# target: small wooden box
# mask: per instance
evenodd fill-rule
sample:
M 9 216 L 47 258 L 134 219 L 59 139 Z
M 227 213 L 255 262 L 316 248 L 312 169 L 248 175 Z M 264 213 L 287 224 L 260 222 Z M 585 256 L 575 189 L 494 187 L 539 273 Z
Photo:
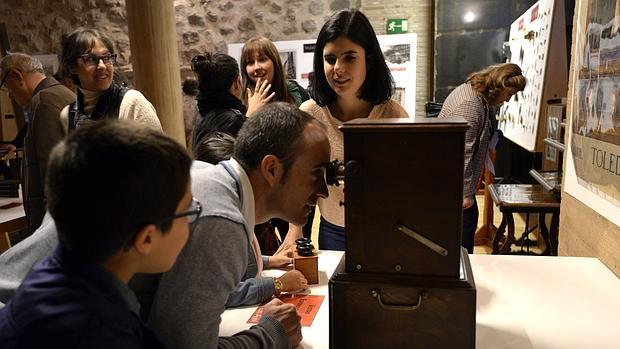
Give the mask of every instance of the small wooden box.
M 293 264 L 294 268 L 302 273 L 306 277 L 308 284 L 319 284 L 318 263 L 318 256 L 315 250 L 313 256 L 299 256 L 295 250 Z

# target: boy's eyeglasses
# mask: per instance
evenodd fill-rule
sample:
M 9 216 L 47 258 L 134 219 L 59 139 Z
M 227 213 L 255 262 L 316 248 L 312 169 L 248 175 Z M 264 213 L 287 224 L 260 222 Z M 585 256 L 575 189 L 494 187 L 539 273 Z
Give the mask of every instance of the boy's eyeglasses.
M 164 220 L 172 220 L 183 217 L 187 217 L 188 223 L 191 224 L 197 221 L 202 211 L 202 206 L 199 201 L 198 201 L 194 198 L 192 198 L 192 202 L 189 207 L 188 210 L 178 213 L 174 214 L 173 216 L 169 218 Z
M 207 57 L 203 55 L 196 55 L 198 56 L 194 56 L 191 60 L 191 68 L 193 72 L 196 72 L 196 67 L 197 63 L 202 62 L 207 60 Z
M 85 65 L 91 66 L 95 66 L 98 65 L 100 60 L 102 60 L 105 65 L 111 65 L 116 64 L 117 56 L 117 54 L 106 54 L 101 56 L 90 54 L 84 54 L 79 56 L 83 61 Z

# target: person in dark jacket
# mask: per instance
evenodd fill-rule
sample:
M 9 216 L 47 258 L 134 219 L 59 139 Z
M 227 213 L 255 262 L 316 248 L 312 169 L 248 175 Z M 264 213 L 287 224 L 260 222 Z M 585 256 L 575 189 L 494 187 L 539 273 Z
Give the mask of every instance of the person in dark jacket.
M 56 347 L 64 348 L 164 348 L 157 337 L 140 319 L 136 296 L 126 285 L 136 273 L 159 273 L 170 269 L 189 237 L 189 225 L 200 215 L 201 207 L 192 197 L 189 172 L 191 161 L 185 150 L 175 141 L 156 130 L 142 127 L 134 121 L 107 120 L 77 130 L 65 141 L 56 146 L 51 153 L 46 187 L 49 209 L 57 228 L 59 244 L 51 255 L 35 265 L 6 306 L 0 310 L 0 341 L 3 349 Z
M 215 132 L 222 132 L 235 137 L 246 119 L 246 114 L 250 114 L 262 106 L 270 102 L 274 94 L 268 95 L 270 87 L 266 82 L 255 87 L 254 91 L 249 91 L 248 108 L 244 105 L 240 99 L 242 91 L 238 62 L 231 56 L 220 53 L 207 53 L 203 55 L 194 56 L 191 62 L 191 66 L 198 79 L 198 94 L 196 98 L 199 115 L 195 120 L 192 139 L 192 149 L 196 149 L 196 147 L 202 140 L 206 139 Z
M 23 188 L 24 206 L 27 219 L 29 233 L 33 233 L 41 224 L 46 208 L 46 198 L 44 192 L 44 187 L 48 158 L 52 148 L 66 136 L 60 120 L 60 111 L 75 100 L 75 95 L 53 77 L 47 77 L 39 60 L 23 53 L 14 53 L 3 58 L 0 64 L 0 74 L 3 84 L 6 85 L 14 100 L 25 109 L 29 116 L 28 125 L 25 129 L 25 157 L 23 169 Z

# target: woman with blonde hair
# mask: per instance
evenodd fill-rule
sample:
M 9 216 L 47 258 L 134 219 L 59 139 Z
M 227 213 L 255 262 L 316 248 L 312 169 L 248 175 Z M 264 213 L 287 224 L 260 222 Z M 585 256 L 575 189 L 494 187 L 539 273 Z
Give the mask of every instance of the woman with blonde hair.
M 462 245 L 467 248 L 469 253 L 473 253 L 473 242 L 478 220 L 478 210 L 475 196 L 478 184 L 488 152 L 489 141 L 494 132 L 491 120 L 496 107 L 507 101 L 519 91 L 523 91 L 526 85 L 526 80 L 519 66 L 512 63 L 505 63 L 490 66 L 482 70 L 469 75 L 465 82 L 452 91 L 443 104 L 439 117 L 448 117 L 459 116 L 464 118 L 470 126 L 466 133 L 465 140 L 465 157 L 464 176 Z

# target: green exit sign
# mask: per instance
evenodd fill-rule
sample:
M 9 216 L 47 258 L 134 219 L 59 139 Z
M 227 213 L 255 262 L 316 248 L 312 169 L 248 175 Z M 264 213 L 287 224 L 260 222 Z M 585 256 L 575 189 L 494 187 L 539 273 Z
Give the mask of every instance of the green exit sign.
M 387 34 L 396 34 L 407 33 L 408 31 L 408 20 L 406 19 L 388 19 L 387 22 Z

